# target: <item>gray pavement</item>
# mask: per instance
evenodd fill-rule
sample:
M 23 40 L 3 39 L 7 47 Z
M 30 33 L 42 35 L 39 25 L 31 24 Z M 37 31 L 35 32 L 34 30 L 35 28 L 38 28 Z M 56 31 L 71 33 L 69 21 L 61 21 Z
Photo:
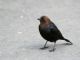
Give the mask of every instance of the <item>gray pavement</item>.
M 0 60 L 80 60 L 80 0 L 0 0 Z M 73 42 L 73 45 L 71 46 L 66 46 L 63 44 L 67 42 L 62 41 L 58 41 L 57 43 L 56 50 L 55 52 L 49 52 L 48 50 L 52 48 L 53 47 L 53 43 L 50 43 L 47 45 L 52 46 L 48 49 L 46 50 L 42 50 L 38 49 L 40 48 L 44 45 L 45 41 L 40 35 L 38 29 L 39 21 L 37 21 L 37 17 L 38 18 L 43 15 L 47 15 L 57 26 L 61 31 L 64 36 L 65 37 L 69 39 L 69 40 Z

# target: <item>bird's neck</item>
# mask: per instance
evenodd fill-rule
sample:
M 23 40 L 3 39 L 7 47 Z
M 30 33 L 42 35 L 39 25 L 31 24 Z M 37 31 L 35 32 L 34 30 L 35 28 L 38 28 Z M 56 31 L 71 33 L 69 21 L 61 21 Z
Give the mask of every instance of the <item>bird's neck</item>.
M 47 22 L 41 22 L 40 25 L 41 28 L 47 28 L 49 26 L 50 22 L 46 21 Z

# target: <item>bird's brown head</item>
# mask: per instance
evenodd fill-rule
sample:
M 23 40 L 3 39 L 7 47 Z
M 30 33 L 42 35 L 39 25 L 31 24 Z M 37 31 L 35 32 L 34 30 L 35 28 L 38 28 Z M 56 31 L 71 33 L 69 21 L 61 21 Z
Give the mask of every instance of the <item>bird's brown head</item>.
M 39 22 L 44 24 L 45 23 L 49 23 L 50 21 L 50 19 L 46 16 L 42 16 L 37 20 L 41 21 Z

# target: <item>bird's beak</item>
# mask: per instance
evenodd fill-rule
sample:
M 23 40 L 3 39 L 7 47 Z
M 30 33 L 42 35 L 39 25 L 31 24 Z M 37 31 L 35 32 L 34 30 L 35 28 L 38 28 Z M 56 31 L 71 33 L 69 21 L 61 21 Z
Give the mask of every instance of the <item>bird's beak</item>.
M 39 20 L 40 20 L 40 18 L 36 19 Z

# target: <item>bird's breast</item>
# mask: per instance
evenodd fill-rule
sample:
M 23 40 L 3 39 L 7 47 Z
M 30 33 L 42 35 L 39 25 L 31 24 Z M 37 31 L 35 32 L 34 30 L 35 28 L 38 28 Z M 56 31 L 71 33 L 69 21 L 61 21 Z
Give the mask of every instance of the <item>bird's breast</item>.
M 43 27 L 45 28 L 41 27 L 40 30 L 46 33 L 50 32 L 50 31 L 49 27 Z

